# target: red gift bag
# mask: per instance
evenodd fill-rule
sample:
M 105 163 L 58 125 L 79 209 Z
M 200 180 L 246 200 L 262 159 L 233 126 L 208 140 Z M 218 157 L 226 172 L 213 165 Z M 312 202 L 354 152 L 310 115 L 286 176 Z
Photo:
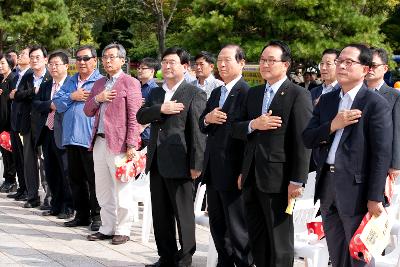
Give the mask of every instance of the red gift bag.
M 0 133 L 0 146 L 9 151 L 12 152 L 12 148 L 11 143 L 10 136 L 9 132 L 5 131 L 4 131 Z
M 127 160 L 126 156 L 121 159 L 117 160 L 119 161 L 116 165 L 116 169 L 115 178 L 120 181 L 123 182 L 129 182 L 135 179 L 135 177 L 139 174 L 144 171 L 146 163 L 146 155 L 147 149 L 146 151 L 142 150 L 143 151 L 139 151 L 139 159 L 135 161 L 131 160 Z

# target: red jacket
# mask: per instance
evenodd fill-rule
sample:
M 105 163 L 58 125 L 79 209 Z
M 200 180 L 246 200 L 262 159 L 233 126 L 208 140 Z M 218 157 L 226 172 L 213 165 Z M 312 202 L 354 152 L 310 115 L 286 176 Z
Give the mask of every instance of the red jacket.
M 112 89 L 117 91 L 117 96 L 110 102 L 108 102 L 104 115 L 104 129 L 107 146 L 112 153 L 125 153 L 127 149 L 127 145 L 135 147 L 137 149 L 139 148 L 140 134 L 140 125 L 136 119 L 136 114 L 142 104 L 142 96 L 140 88 L 140 82 L 136 79 L 122 72 L 121 74 L 117 79 Z M 96 104 L 94 97 L 104 90 L 106 80 L 105 76 L 95 82 L 92 89 L 89 97 L 84 107 L 84 113 L 90 117 L 95 116 L 95 122 L 93 128 L 93 133 L 91 141 L 90 151 L 93 147 L 99 123 L 100 108 L 101 104 Z

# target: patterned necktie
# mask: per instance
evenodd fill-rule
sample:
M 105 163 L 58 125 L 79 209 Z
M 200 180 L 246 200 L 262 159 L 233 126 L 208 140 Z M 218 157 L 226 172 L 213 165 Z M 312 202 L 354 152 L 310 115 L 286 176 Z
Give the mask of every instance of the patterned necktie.
M 273 91 L 271 86 L 267 86 L 264 93 L 262 109 L 262 114 L 264 114 L 268 113 L 268 109 L 270 105 L 271 99 L 271 98 Z
M 54 126 L 54 124 L 55 110 L 52 110 L 48 115 L 48 117 L 46 123 L 46 124 L 50 130 L 53 130 Z M 52 88 L 51 95 L 51 99 L 52 99 L 54 95 L 58 90 L 59 85 L 58 83 L 54 83 Z
M 222 108 L 226 99 L 226 95 L 228 91 L 226 87 L 224 86 L 222 86 L 221 89 L 221 95 L 219 101 L 219 107 Z

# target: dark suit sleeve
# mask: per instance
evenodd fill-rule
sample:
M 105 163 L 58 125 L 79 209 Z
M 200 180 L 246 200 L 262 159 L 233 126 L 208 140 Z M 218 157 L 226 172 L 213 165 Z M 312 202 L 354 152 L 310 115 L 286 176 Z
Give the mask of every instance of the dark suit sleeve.
M 212 125 L 205 125 L 204 121 L 207 114 L 212 111 L 212 110 L 211 106 L 216 96 L 216 90 L 213 90 L 211 93 L 210 97 L 208 100 L 205 108 L 199 119 L 199 127 L 201 132 L 205 134 L 208 134 L 211 127 L 210 126 Z
M 35 94 L 33 98 L 32 104 L 32 108 L 38 112 L 43 113 L 48 113 L 50 110 L 50 106 L 52 102 L 51 100 L 41 100 L 41 96 L 45 94 L 45 89 L 44 87 L 40 87 L 38 94 Z
M 245 141 L 248 141 L 248 127 L 251 120 L 248 120 L 248 104 L 251 93 L 254 89 L 250 90 L 249 90 L 241 104 L 238 111 L 238 114 L 232 126 L 232 137 L 238 139 Z M 254 132 L 250 134 L 251 136 Z
M 207 96 L 205 92 L 201 90 L 196 90 L 195 94 L 191 103 L 189 111 L 189 116 L 191 132 L 191 138 L 190 165 L 190 169 L 199 170 L 200 172 L 203 168 L 203 162 L 205 147 L 206 140 L 206 136 L 200 131 L 199 126 L 199 119 L 205 108 L 207 100 Z
M 32 100 L 32 98 L 34 95 L 34 86 L 30 87 L 28 83 L 29 83 L 29 79 L 28 81 L 27 77 L 32 77 L 29 75 L 24 77 L 23 76 L 23 80 L 21 80 L 20 85 L 19 83 L 18 89 L 15 93 L 15 94 L 14 98 L 16 102 L 21 102 L 27 100 Z
M 324 96 L 322 96 L 318 104 L 315 106 L 312 117 L 302 135 L 302 139 L 305 146 L 310 149 L 315 148 L 321 145 L 329 142 L 330 132 L 331 121 L 324 122 L 323 124 L 320 124 L 320 109 L 323 104 L 324 100 Z
M 154 90 L 151 90 L 149 95 L 145 103 L 138 111 L 136 117 L 137 115 L 137 121 L 141 124 L 143 125 L 154 122 L 161 121 L 162 119 L 163 114 L 161 112 L 161 105 L 163 104 L 153 104 L 152 100 L 154 96 L 155 91 L 157 91 L 157 89 L 152 89 Z
M 391 168 L 400 170 L 400 97 L 399 95 L 396 99 L 392 112 L 393 120 L 393 126 L 394 132 L 393 130 L 392 157 Z
M 306 183 L 308 175 L 309 163 L 311 154 L 311 150 L 307 149 L 304 145 L 302 141 L 302 133 L 306 127 L 312 116 L 312 106 L 310 94 L 307 90 L 301 90 L 295 99 L 293 107 L 291 112 L 290 121 L 288 127 L 291 132 L 291 142 L 293 146 L 290 153 L 291 160 L 290 173 L 290 181 L 297 182 Z
M 370 146 L 370 153 L 368 171 L 369 176 L 368 183 L 368 200 L 382 202 L 386 179 L 391 157 L 391 148 L 393 136 L 391 114 L 390 109 L 387 102 L 383 98 L 375 103 L 374 108 L 370 112 L 368 119 L 369 128 L 368 129 L 368 138 Z

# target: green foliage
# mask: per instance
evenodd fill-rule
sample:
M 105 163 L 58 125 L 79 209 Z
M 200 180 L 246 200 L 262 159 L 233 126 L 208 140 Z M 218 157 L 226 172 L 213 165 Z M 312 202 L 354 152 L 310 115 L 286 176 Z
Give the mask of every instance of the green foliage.
M 12 44 L 20 48 L 25 45 L 37 43 L 45 45 L 50 50 L 61 48 L 68 48 L 74 43 L 76 36 L 71 30 L 71 24 L 68 15 L 68 10 L 63 0 L 5 0 L 0 2 L 1 9 L 0 26 L 0 38 L 1 44 L 0 49 L 11 45 Z
M 286 41 L 290 46 L 296 59 L 304 61 L 311 60 L 315 61 L 319 60 L 321 53 L 325 48 L 332 47 L 340 48 L 345 44 L 353 42 L 360 42 L 391 49 L 384 41 L 386 36 L 379 31 L 379 27 L 386 19 L 388 14 L 397 1 L 381 1 L 347 0 L 338 1 L 330 0 L 288 0 L 282 1 L 264 0 L 195 0 L 193 4 L 193 15 L 187 18 L 187 23 L 185 45 L 194 50 L 204 49 L 217 52 L 220 47 L 227 43 L 237 43 L 244 47 L 250 61 L 256 61 L 261 49 L 269 40 L 280 39 Z

